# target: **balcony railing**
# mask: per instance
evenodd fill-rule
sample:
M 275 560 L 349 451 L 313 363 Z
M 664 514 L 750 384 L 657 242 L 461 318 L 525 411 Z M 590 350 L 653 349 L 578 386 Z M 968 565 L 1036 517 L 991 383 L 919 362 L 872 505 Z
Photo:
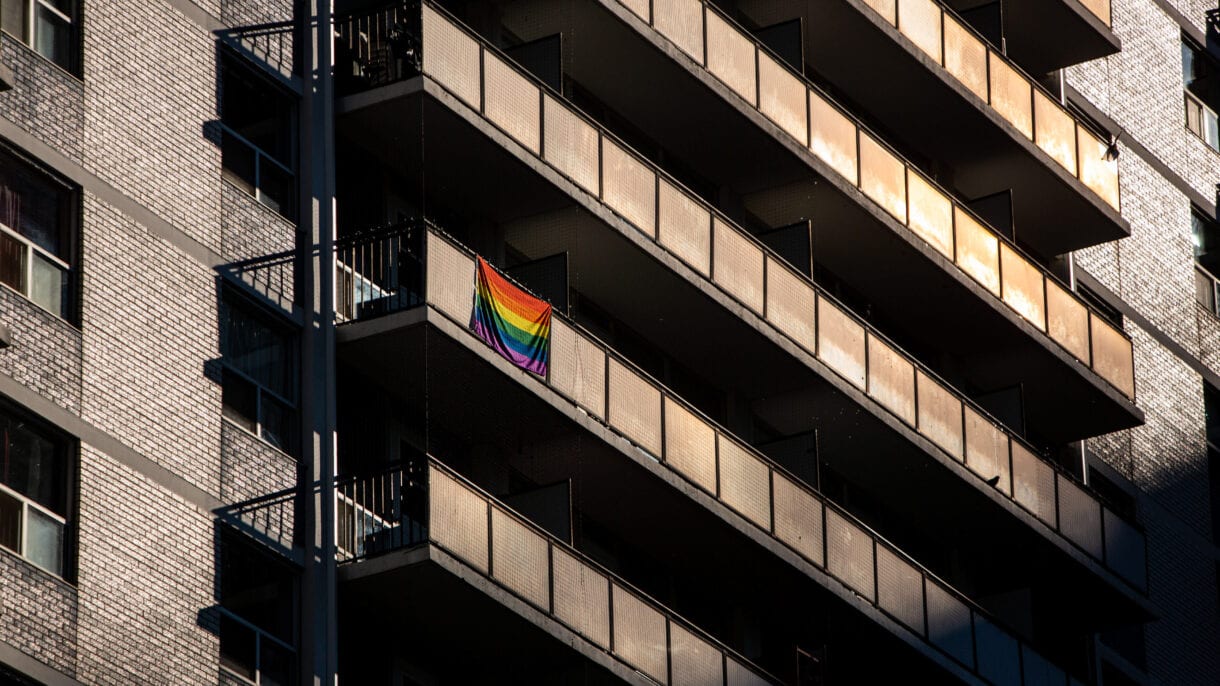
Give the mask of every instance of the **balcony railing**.
M 218 268 L 222 272 L 239 281 L 269 300 L 291 310 L 296 303 L 295 285 L 296 267 L 296 254 L 290 250 L 231 263 Z
M 368 477 L 340 481 L 337 487 L 337 531 L 341 563 L 428 542 L 449 552 L 471 568 L 583 638 L 593 646 L 659 683 L 738 684 L 772 684 L 780 682 L 572 547 L 526 519 L 439 462 L 431 458 L 420 468 L 404 467 Z
M 1121 210 L 1117 161 L 1105 158 L 1109 142 L 1103 140 L 1056 102 L 1056 98 L 1033 78 L 988 45 L 986 39 L 958 17 L 954 11 L 933 0 L 864 0 L 867 5 L 960 83 L 990 107 L 1070 174 L 1077 178 L 1115 211 Z
M 783 61 L 718 10 L 700 0 L 654 3 L 643 0 L 619 0 L 768 119 L 1013 310 L 1129 398 L 1134 399 L 1134 370 L 1128 337 L 1105 321 L 1066 286 L 926 176 L 838 105 L 828 94 L 784 65 Z M 899 6 L 906 9 L 904 31 L 928 31 L 912 40 L 935 42 L 935 54 L 955 55 L 952 71 L 979 75 L 976 92 L 1000 111 L 1029 124 L 1018 126 L 1053 158 L 1118 208 L 1117 164 L 1104 158 L 1107 144 L 1077 122 L 1027 77 L 988 51 L 982 41 L 945 12 L 943 34 L 952 37 L 953 49 L 942 46 L 940 8 L 928 0 L 903 0 Z
M 297 534 L 295 527 L 297 506 L 299 494 L 296 489 L 287 489 L 223 507 L 215 511 L 218 519 L 232 527 L 247 534 L 253 539 L 287 556 L 292 558 Z
M 922 367 L 824 293 L 803 283 L 795 272 L 774 258 L 764 257 L 757 244 L 748 243 L 717 248 L 716 259 L 729 261 L 721 273 L 738 274 L 746 249 L 755 250 L 761 266 L 757 289 L 765 319 L 786 335 L 977 476 L 1139 590 L 1146 588 L 1145 542 L 1141 531 L 1098 500 L 1087 488 L 1019 438 L 1009 434 L 984 411 L 956 394 L 932 372 Z M 661 385 L 648 381 L 638 388 L 625 377 L 615 386 L 631 399 L 620 417 L 609 416 L 610 393 L 616 370 L 629 375 L 632 366 L 558 314 L 553 316 L 549 385 L 656 456 L 665 457 L 661 436 L 684 435 L 680 429 L 665 427 L 665 413 L 639 414 L 654 406 L 653 391 L 660 395 Z M 424 300 L 465 327 L 473 307 L 474 259 L 466 250 L 432 230 L 426 236 L 424 276 L 408 297 L 391 288 L 368 290 L 384 303 L 418 303 Z M 368 261 L 389 274 L 416 271 L 421 265 L 413 255 L 409 269 L 396 268 L 379 260 Z M 371 235 L 374 246 L 407 231 L 401 228 Z M 342 253 L 380 251 L 354 243 Z M 351 312 L 381 313 L 384 307 L 361 311 L 364 303 L 356 300 Z M 411 254 L 404 250 L 385 250 L 383 260 Z M 353 274 L 352 281 L 378 283 Z M 339 262 L 339 271 L 351 269 Z
M 423 290 L 422 234 L 425 230 L 421 224 L 408 223 L 371 232 L 345 237 L 336 241 L 336 257 L 335 310 L 338 321 L 362 319 L 412 307 L 422 302 Z
M 1198 98 L 1188 91 L 1184 91 L 1185 120 L 1187 129 L 1214 150 L 1220 151 L 1220 116 Z
M 755 312 L 763 313 L 761 279 L 763 254 L 769 263 L 775 257 L 739 227 L 578 111 L 441 11 L 428 4 L 423 7 L 423 43 L 422 68 L 425 73 L 559 173 L 601 201 L 664 248 L 713 281 Z M 1127 397 L 1135 399 L 1134 362 L 1130 339 L 1017 249 L 926 179 L 827 101 L 810 90 L 809 105 L 816 111 L 811 149 L 955 263 L 966 273 Z M 796 125 L 806 127 L 804 86 L 777 66 L 774 72 L 799 88 Z M 724 249 L 730 257 L 718 259 L 724 270 L 717 275 L 713 257 Z M 797 274 L 795 288 L 804 288 L 810 280 Z M 765 54 L 755 46 L 761 65 Z M 768 117 L 785 119 L 773 111 Z M 707 9 L 705 16 L 720 16 Z
M 1010 434 L 978 407 L 942 382 L 932 371 L 914 360 L 740 228 L 555 97 L 432 5 L 422 6 L 423 71 L 578 186 L 592 194 L 654 241 L 870 396 L 889 411 L 985 479 L 999 478 L 996 487 L 1097 559 L 1106 561 L 1101 506 L 1090 496 L 1083 496 L 1092 503 L 1083 523 L 1061 516 L 1054 504 L 1084 492 L 1066 473 L 1035 457 L 1037 450 Z M 964 211 L 952 212 L 965 219 L 956 233 L 960 261 L 976 273 L 994 274 L 997 290 L 1012 302 L 1049 313 L 1049 329 L 1078 348 L 1086 340 L 1093 369 L 1131 396 L 1134 392 L 1132 347 L 1125 335 L 1051 279 L 1045 279 L 1006 244 L 990 239 Z M 1046 472 L 1055 492 L 1053 499 L 1021 486 L 1014 473 Z M 1131 568 L 1116 559 L 1112 567 L 1137 587 L 1143 587 L 1143 561 Z M 983 271 L 990 260 L 996 271 Z
M 556 312 L 552 317 L 548 376 L 538 380 L 618 433 L 755 526 L 902 623 L 921 638 L 984 677 L 997 665 L 1044 664 L 1041 658 L 1002 629 L 982 611 L 836 505 L 828 501 L 778 465 L 735 437 L 575 324 Z M 969 422 L 955 435 L 961 413 L 944 420 L 942 413 L 964 411 L 930 389 L 943 389 L 931 377 L 921 377 L 926 385 L 920 401 L 923 430 L 967 444 L 967 464 L 982 478 L 997 472 L 997 488 L 1133 584 L 1142 587 L 1145 571 L 1143 534 L 1018 442 L 1001 449 L 997 426 L 967 407 Z M 466 328 L 473 305 L 474 257 L 435 230 L 426 234 L 425 302 Z M 352 532 L 381 531 L 397 520 L 392 508 L 352 515 Z M 870 365 L 873 396 L 894 397 L 893 368 L 885 363 Z M 827 339 L 840 340 L 852 321 L 835 308 L 835 331 Z M 1048 665 L 1057 678 L 1052 683 L 1066 683 L 1066 674 Z M 362 534 L 339 533 L 340 541 L 356 541 Z M 891 355 L 893 348 L 874 340 L 875 349 Z M 359 551 L 359 543 L 347 542 L 345 550 Z M 345 490 L 340 499 L 359 500 Z M 950 631 L 956 616 L 962 623 Z M 828 354 L 841 356 L 841 347 Z M 856 333 L 866 342 L 864 329 Z
M 290 20 L 285 21 L 243 26 L 220 30 L 215 33 L 221 40 L 237 50 L 246 53 L 257 62 L 290 80 L 297 72 L 300 56 L 295 34 L 296 24 Z

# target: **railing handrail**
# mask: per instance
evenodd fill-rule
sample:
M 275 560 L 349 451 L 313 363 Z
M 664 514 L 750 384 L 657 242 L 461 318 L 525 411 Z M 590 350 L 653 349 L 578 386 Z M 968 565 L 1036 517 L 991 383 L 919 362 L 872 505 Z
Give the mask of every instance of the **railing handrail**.
M 1048 269 L 1036 258 L 958 198 L 956 193 L 946 188 L 937 180 L 923 170 L 888 142 L 885 137 L 857 116 L 838 99 L 821 85 L 811 80 L 801 72 L 795 71 L 784 58 L 756 37 L 754 33 L 707 0 L 698 0 L 710 11 L 715 13 L 718 18 L 738 29 L 739 33 L 754 43 L 755 48 L 766 53 L 778 64 L 790 74 L 796 77 L 809 89 L 817 92 L 820 97 L 848 119 L 859 129 L 901 162 L 949 200 L 955 209 L 960 210 L 984 227 L 1000 241 L 1031 264 L 1035 265 L 1045 278 L 1051 279 L 1058 286 L 1070 294 L 1072 298 L 1091 312 L 1098 312 L 1093 306 L 1079 296 L 1069 283 Z M 1047 96 L 1059 103 L 1057 98 L 1025 73 L 1020 73 L 1043 90 Z M 971 31 L 976 31 L 954 12 L 959 22 Z M 1108 132 L 1099 132 L 1085 122 L 1085 128 L 1099 134 L 1109 135 Z M 1129 341 L 1129 335 L 1119 328 L 1119 333 Z M 649 24 L 652 29 L 666 39 L 670 39 Z M 1073 120 L 1080 123 L 1081 119 L 1073 115 Z M 1072 113 L 1067 108 L 1063 108 L 1065 112 Z
M 873 335 L 901 354 L 921 372 L 953 392 L 963 403 L 1001 429 L 1005 434 L 1077 486 L 1091 493 L 1093 489 L 1054 461 L 1048 454 L 1014 432 L 1004 423 L 942 376 L 859 315 L 838 297 L 830 293 L 820 284 L 797 269 L 733 220 L 654 163 L 645 162 L 659 177 L 664 176 L 668 182 L 681 190 L 691 199 L 733 229 L 736 233 L 764 251 L 767 256 L 780 262 L 804 282 L 812 286 L 820 296 L 827 299 Z M 583 119 L 590 125 L 641 160 L 649 160 L 567 100 L 563 96 L 497 48 L 488 44 L 479 34 L 468 27 L 444 8 L 436 5 L 430 0 L 419 0 L 419 4 L 438 12 L 451 21 L 486 50 L 491 50 L 519 74 L 563 101 L 564 105 Z M 1063 285 L 1065 291 L 1092 314 L 1101 317 L 1100 312 L 1077 295 L 1072 289 L 1038 265 L 1039 271 Z M 1122 328 L 1113 328 L 1127 342 L 1131 341 L 1130 336 Z M 653 241 L 657 246 L 668 252 L 659 242 Z M 964 209 L 949 197 L 956 207 Z M 997 238 L 1004 240 L 1003 236 L 996 232 Z M 1113 383 L 1103 379 L 1112 388 Z M 699 0 L 705 4 L 707 0 Z M 598 203 L 604 204 L 599 198 Z
M 262 35 L 289 32 L 296 28 L 296 20 L 280 20 L 282 21 L 269 22 L 254 24 L 248 24 L 218 29 L 216 33 L 227 36 L 231 35 L 235 36 Z
M 575 547 L 543 528 L 491 493 L 430 454 L 426 454 L 426 466 L 436 468 L 485 501 L 489 506 L 499 510 L 535 534 L 605 577 L 610 582 L 649 604 L 672 621 L 676 621 L 685 629 L 710 642 L 723 653 L 775 684 L 782 683 L 772 675 L 706 631 L 686 619 L 680 614 Z M 351 485 L 365 481 L 374 481 L 406 470 L 409 465 L 402 463 L 385 468 L 368 475 L 341 477 L 336 478 L 336 490 L 342 485 Z M 429 521 L 425 539 L 405 547 L 428 545 L 444 545 L 434 541 Z M 429 474 L 425 473 L 424 478 L 426 498 L 429 508 L 432 496 Z M 353 498 L 356 507 L 364 506 Z
M 942 578 L 937 575 L 894 543 L 817 489 L 807 484 L 805 480 L 743 440 L 679 396 L 661 382 L 593 334 L 588 333 L 588 337 L 608 355 L 628 366 L 644 380 L 663 392 L 666 397 L 701 417 L 713 430 L 722 434 L 770 469 L 792 482 L 795 486 L 859 528 L 875 540 L 912 564 L 927 577 L 936 582 L 960 600 L 998 625 L 1005 628 L 1015 636 L 1019 634 L 1005 622 L 994 621 L 990 613 Z M 469 255 L 477 254 L 446 236 L 441 236 L 454 248 Z M 588 332 L 577 323 L 555 312 L 568 326 L 584 334 Z M 1127 521 L 1115 509 L 1109 508 L 1112 513 Z M 662 460 L 669 470 L 682 474 Z M 608 422 L 598 421 L 612 429 Z M 756 527 L 763 528 L 746 517 Z M 1056 534 L 1062 535 L 1056 528 Z M 775 536 L 767 532 L 767 536 Z
M 218 512 L 235 513 L 245 512 L 256 509 L 263 505 L 282 502 L 297 497 L 300 493 L 300 489 L 294 487 L 274 492 L 223 506 L 217 509 Z

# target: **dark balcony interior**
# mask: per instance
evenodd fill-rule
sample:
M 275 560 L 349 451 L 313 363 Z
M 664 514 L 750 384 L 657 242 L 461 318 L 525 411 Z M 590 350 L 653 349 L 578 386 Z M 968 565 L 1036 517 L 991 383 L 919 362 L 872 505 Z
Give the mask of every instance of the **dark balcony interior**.
M 1037 76 L 1065 67 L 1117 53 L 1121 48 L 1120 42 L 1109 27 L 1078 0 L 947 0 L 947 4 L 982 33 L 990 37 L 996 34 L 996 8 L 1002 5 L 1002 35 L 1006 43 L 1007 54 L 1026 71 Z
M 866 209 L 827 183 L 792 176 L 767 178 L 768 190 L 751 187 L 752 196 L 737 199 L 739 224 L 758 234 L 804 216 L 814 219 L 814 255 L 820 269 L 850 282 L 853 309 L 869 315 L 882 331 L 973 398 L 1022 385 L 1025 399 L 1024 426 L 1030 439 L 1047 446 L 1129 427 L 1142 421 L 1142 413 L 1115 389 L 1071 358 L 1043 334 L 1022 326 L 1018 316 L 954 267 L 947 268 L 920 253 L 921 238 L 904 238 L 878 219 L 879 208 Z M 519 220 L 579 205 L 538 172 L 542 164 L 519 158 L 483 134 L 490 125 L 470 123 L 433 97 L 408 93 L 414 81 L 393 85 L 344 99 L 338 134 L 340 156 L 339 213 L 340 231 L 376 225 L 421 211 L 449 231 L 486 226 L 488 232 L 471 232 L 465 242 L 479 252 L 503 249 L 486 239 Z M 673 356 L 685 360 L 693 344 L 702 347 L 716 336 L 691 337 L 700 324 L 684 324 L 662 299 L 696 292 L 636 249 L 614 229 L 581 220 L 577 234 L 550 229 L 516 247 L 526 258 L 537 259 L 565 249 L 582 282 L 573 286 L 589 292 L 584 281 L 603 283 L 612 294 L 598 297 L 602 307 L 619 316 L 642 318 L 636 329 L 652 341 L 682 343 Z M 756 152 L 751 164 L 777 174 L 784 166 L 765 152 L 779 147 L 745 118 L 725 115 L 725 121 L 739 124 L 732 132 L 752 144 L 732 147 Z M 774 218 L 769 225 L 745 208 L 747 202 Z M 517 222 L 517 233 L 529 233 L 528 223 Z M 582 249 L 563 244 L 567 233 Z M 873 249 L 866 254 L 858 249 L 863 244 Z
M 585 684 L 598 686 L 623 683 L 616 676 L 493 598 L 427 558 L 423 549 L 419 555 L 407 555 L 400 565 L 383 573 L 351 578 L 351 567 L 342 571 L 338 592 L 340 650 L 340 672 L 347 683 L 393 686 L 421 683 L 454 684 Z
M 829 676 L 880 683 L 915 674 L 922 683 L 944 683 L 947 674 L 914 649 L 699 504 L 650 474 L 646 469 L 566 419 L 438 331 L 422 326 L 344 345 L 354 360 L 369 360 L 369 345 L 382 346 L 391 337 L 403 355 L 395 373 L 378 372 L 383 384 L 405 390 L 408 397 L 380 390 L 351 367 L 341 375 L 340 429 L 340 470 L 352 473 L 371 463 L 380 446 L 363 444 L 361 439 L 379 435 L 360 427 L 383 425 L 385 415 L 395 415 L 398 424 L 415 426 L 405 432 L 425 442 L 433 455 L 448 455 L 446 463 L 508 503 L 520 503 L 514 496 L 537 489 L 538 485 L 571 481 L 571 531 L 551 530 L 600 563 L 671 610 L 790 684 L 794 679 L 796 649 L 835 655 Z M 426 361 L 428 378 L 443 379 L 446 398 L 402 384 L 401 372 L 422 381 Z M 541 524 L 561 520 L 520 505 L 525 516 Z M 425 396 L 429 421 L 423 420 L 419 396 Z M 879 664 L 869 658 L 881 651 L 891 658 Z
M 483 344 L 465 333 L 457 340 L 428 323 L 394 327 L 392 318 L 414 315 L 410 313 L 345 325 L 340 332 L 340 471 L 372 469 L 409 452 L 403 441 L 439 457 L 501 498 L 520 490 L 572 479 L 577 545 L 591 543 L 585 551 L 770 671 L 782 674 L 791 645 L 809 646 L 808 627 L 767 622 L 781 637 L 770 637 L 761 644 L 785 646 L 777 654 L 752 654 L 749 643 L 734 643 L 734 619 L 725 615 L 725 589 L 740 589 L 740 605 L 761 608 L 788 608 L 813 585 L 807 578 L 689 497 L 677 492 L 624 453 L 573 422 L 581 413 L 534 379 L 524 386 L 482 359 Z M 940 466 L 900 458 L 903 441 L 881 429 L 871 415 L 823 391 L 812 410 L 818 413 L 821 471 L 848 508 L 860 514 L 903 550 L 997 614 L 1062 665 L 1081 665 L 1080 636 L 1095 628 L 1134 620 L 1142 613 L 1121 593 L 1103 583 L 1042 536 Z M 776 448 L 774 456 L 811 484 L 820 468 L 807 457 Z M 385 443 L 361 444 L 364 438 L 386 434 L 383 427 L 397 427 Z M 750 564 L 725 566 L 725 559 L 750 560 Z M 631 448 L 636 460 L 653 460 Z M 951 503 L 953 507 L 928 507 L 928 503 Z
M 1129 223 L 1081 182 L 1048 157 L 940 66 L 931 62 L 892 27 L 859 0 L 808 0 L 801 2 L 770 0 L 733 13 L 749 25 L 760 24 L 749 16 L 765 17 L 767 25 L 798 19 L 802 20 L 805 73 L 828 87 L 856 115 L 921 168 L 966 201 L 1012 190 L 1014 231 L 1018 242 L 1044 260 L 1077 249 L 1129 236 Z M 1064 0 L 1048 0 L 1032 4 L 1064 4 Z
M 815 230 L 814 257 L 820 267 L 850 286 L 853 308 L 959 388 L 976 397 L 1022 385 L 1029 439 L 1050 445 L 1139 425 L 1144 415 L 1118 391 L 1081 365 L 1045 335 L 1022 323 L 1019 316 L 855 189 L 845 190 L 844 182 L 831 171 L 821 179 L 797 156 L 685 69 L 594 2 L 578 3 L 543 20 L 528 12 L 515 24 L 528 22 L 540 32 L 567 31 L 579 37 L 562 40 L 565 87 L 590 114 L 750 232 L 757 234 L 803 219 L 811 219 Z M 371 130 L 381 115 L 360 111 L 351 131 Z M 510 41 L 498 20 L 486 21 L 489 34 Z M 715 140 L 734 140 L 734 145 L 708 145 Z M 512 36 L 511 41 L 538 36 Z

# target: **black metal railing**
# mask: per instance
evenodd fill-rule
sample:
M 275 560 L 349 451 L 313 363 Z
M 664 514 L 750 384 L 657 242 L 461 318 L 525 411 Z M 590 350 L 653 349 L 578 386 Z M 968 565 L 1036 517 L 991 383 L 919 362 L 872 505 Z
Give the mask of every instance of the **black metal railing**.
M 405 222 L 351 235 L 338 239 L 335 245 L 335 314 L 338 322 L 363 319 L 409 308 L 423 303 L 424 296 L 423 273 L 423 238 L 426 226 L 421 222 Z
M 284 76 L 290 77 L 297 74 L 297 69 L 301 62 L 296 36 L 296 22 L 292 20 L 249 25 L 220 30 L 215 33 L 222 41 Z
M 297 264 L 296 253 L 292 251 L 284 251 L 230 263 L 217 269 L 233 279 L 241 282 L 268 299 L 289 309 L 296 303 L 295 290 Z
M 427 491 L 425 465 L 421 462 L 410 462 L 369 476 L 344 478 L 336 482 L 336 556 L 338 562 L 349 562 L 423 543 L 428 540 L 427 525 Z
M 296 489 L 287 489 L 219 508 L 215 513 L 221 521 L 248 535 L 252 538 L 291 558 L 298 541 L 296 528 L 297 510 L 300 492 Z
M 335 17 L 335 70 L 336 90 L 341 94 L 354 92 L 403 80 L 419 74 L 421 69 L 420 48 L 420 6 L 418 2 L 405 2 L 370 12 Z

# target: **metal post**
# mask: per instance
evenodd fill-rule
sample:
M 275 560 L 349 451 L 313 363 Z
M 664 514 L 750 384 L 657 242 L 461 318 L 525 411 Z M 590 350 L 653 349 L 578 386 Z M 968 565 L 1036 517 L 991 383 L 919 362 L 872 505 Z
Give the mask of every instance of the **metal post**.
M 296 244 L 296 260 L 301 277 L 296 284 L 296 301 L 302 306 L 306 319 L 301 341 L 301 456 L 298 485 L 301 491 L 304 562 L 301 589 L 301 682 L 322 686 L 335 686 L 337 669 L 336 577 L 335 560 L 335 481 L 334 256 L 334 160 L 332 20 L 332 0 L 298 0 L 295 9 L 299 43 L 303 52 L 303 93 L 300 105 L 298 192 L 299 204 Z

